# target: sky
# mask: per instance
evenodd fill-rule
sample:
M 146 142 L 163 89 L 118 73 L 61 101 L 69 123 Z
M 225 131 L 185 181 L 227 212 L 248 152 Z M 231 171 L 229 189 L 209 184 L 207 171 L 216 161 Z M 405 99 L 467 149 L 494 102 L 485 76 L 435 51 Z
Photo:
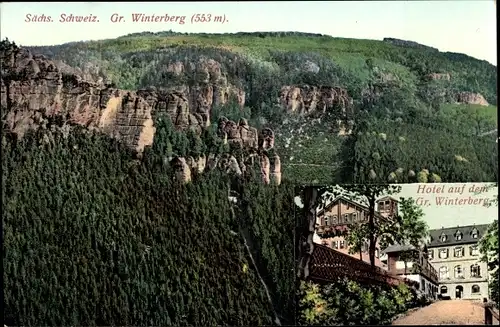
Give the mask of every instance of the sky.
M 429 183 L 425 184 L 415 183 L 413 184 L 399 184 L 401 187 L 401 192 L 391 196 L 398 200 L 401 198 L 413 198 L 421 208 L 424 215 L 422 219 L 426 222 L 430 229 L 436 229 L 459 226 L 490 224 L 498 218 L 499 209 L 496 203 L 486 207 L 483 201 L 479 202 L 480 199 L 486 199 L 490 201 L 498 196 L 498 187 L 492 187 L 492 183 Z M 452 198 L 469 199 L 476 200 L 476 204 L 446 204 L 442 202 L 438 205 L 438 198 L 443 198 L 445 197 Z M 300 198 L 296 198 L 295 203 L 302 208 Z
M 113 38 L 131 33 L 148 31 L 153 32 L 169 30 L 192 33 L 200 32 L 215 33 L 267 31 L 293 31 L 325 34 L 337 37 L 382 40 L 385 36 L 413 41 L 437 48 L 441 51 L 464 53 L 479 59 L 486 60 L 495 65 L 497 61 L 496 48 L 496 3 L 492 0 L 452 1 L 434 1 L 347 1 L 241 2 L 128 2 L 118 3 L 77 2 L 73 3 L 57 2 L 48 3 L 32 2 L 0 3 L 0 31 L 2 39 L 6 37 L 20 45 L 52 45 L 84 40 L 93 40 Z M 138 13 L 175 16 L 186 16 L 185 24 L 173 23 L 140 23 L 131 21 L 131 13 Z M 77 23 L 59 22 L 60 14 L 91 15 L 96 16 L 99 22 Z M 191 23 L 191 17 L 196 14 L 209 14 L 213 16 L 225 16 L 225 23 Z M 26 22 L 27 14 L 51 16 L 54 22 Z M 124 17 L 124 22 L 111 23 L 111 17 L 114 13 Z
M 407 198 L 411 197 L 416 200 L 422 199 L 421 207 L 424 213 L 424 219 L 427 223 L 430 229 L 438 229 L 444 227 L 466 226 L 467 225 L 491 224 L 496 219 L 498 219 L 499 211 L 499 207 L 495 204 L 488 206 L 482 205 L 484 203 L 456 205 L 451 204 L 447 205 L 442 202 L 441 205 L 437 204 L 437 198 L 443 198 L 443 197 L 468 199 L 470 197 L 473 199 L 486 199 L 491 200 L 498 196 L 498 187 L 487 187 L 487 192 L 477 192 L 477 188 L 492 185 L 489 183 L 445 183 L 443 184 L 402 184 L 402 190 L 395 198 L 402 197 Z M 427 193 L 417 192 L 420 185 L 428 187 L 436 186 L 435 192 Z M 439 191 L 443 191 L 446 193 L 435 193 Z M 456 191 L 454 194 L 448 191 Z M 460 193 L 463 187 L 463 193 L 459 194 Z M 425 200 L 430 201 L 425 204 Z

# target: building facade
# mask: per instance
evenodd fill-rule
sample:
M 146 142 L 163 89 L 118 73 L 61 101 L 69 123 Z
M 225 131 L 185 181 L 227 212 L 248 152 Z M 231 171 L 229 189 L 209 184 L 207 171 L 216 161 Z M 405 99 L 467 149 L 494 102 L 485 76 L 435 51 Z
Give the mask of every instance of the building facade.
M 425 296 L 430 299 L 436 299 L 439 291 L 439 279 L 436 269 L 429 263 L 426 252 L 427 248 L 421 249 L 417 249 L 413 246 L 409 245 L 393 245 L 384 250 L 384 252 L 387 256 L 387 270 L 393 275 L 399 276 L 416 282 L 416 289 Z
M 488 225 L 472 225 L 470 226 L 460 226 L 449 228 L 436 229 L 430 231 L 431 240 L 428 246 L 428 252 L 429 260 L 438 273 L 439 279 L 439 292 L 442 297 L 455 299 L 481 300 L 488 297 L 488 268 L 486 263 L 480 261 L 481 255 L 479 251 L 478 243 L 481 238 L 487 231 Z
M 330 247 L 340 252 L 369 263 L 369 259 L 368 244 L 364 244 L 361 250 L 353 254 L 349 253 L 349 245 L 341 234 L 349 228 L 349 225 L 357 223 L 368 223 L 369 209 L 368 207 L 353 201 L 345 197 L 339 196 L 317 213 L 316 242 Z M 384 197 L 376 201 L 376 208 L 375 219 L 390 219 L 398 214 L 398 201 L 390 197 Z M 375 265 L 386 270 L 387 266 L 383 259 L 379 245 L 377 242 L 375 253 Z

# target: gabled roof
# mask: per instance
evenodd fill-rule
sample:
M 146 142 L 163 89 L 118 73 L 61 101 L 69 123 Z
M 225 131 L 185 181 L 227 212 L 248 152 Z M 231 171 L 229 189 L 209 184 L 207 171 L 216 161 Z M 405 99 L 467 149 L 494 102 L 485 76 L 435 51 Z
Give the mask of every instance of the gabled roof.
M 368 207 L 362 204 L 347 198 L 344 196 L 340 195 L 335 198 L 323 208 L 319 211 L 317 212 L 317 216 L 319 216 L 336 204 L 339 200 L 342 200 L 354 206 L 360 207 L 361 208 L 365 210 L 368 210 Z
M 401 245 L 397 244 L 395 245 L 391 245 L 386 248 L 383 252 L 384 254 L 398 252 L 408 251 L 412 250 L 416 250 L 416 248 L 412 245 Z
M 438 229 L 434 229 L 429 231 L 431 239 L 428 248 L 466 244 L 476 243 L 486 234 L 489 224 L 483 224 L 481 225 L 476 225 L 460 226 L 445 228 Z M 473 238 L 472 235 L 474 230 L 477 230 L 478 234 L 478 238 Z M 457 240 L 455 236 L 456 236 L 457 232 L 462 234 L 461 240 Z M 446 239 L 443 243 L 441 240 L 441 235 L 446 235 Z
M 386 196 L 382 197 L 376 200 L 376 202 L 378 202 L 388 200 L 395 201 L 393 202 L 399 203 L 399 201 L 393 197 L 389 196 Z
M 321 210 L 317 212 L 316 216 L 318 217 L 322 215 L 325 211 L 329 209 L 341 200 L 350 204 L 353 206 L 358 207 L 364 210 L 368 211 L 369 209 L 367 206 L 347 198 L 345 196 L 339 195 L 333 200 L 323 208 Z M 375 212 L 375 217 L 377 218 L 386 219 L 386 218 L 382 216 L 377 212 Z

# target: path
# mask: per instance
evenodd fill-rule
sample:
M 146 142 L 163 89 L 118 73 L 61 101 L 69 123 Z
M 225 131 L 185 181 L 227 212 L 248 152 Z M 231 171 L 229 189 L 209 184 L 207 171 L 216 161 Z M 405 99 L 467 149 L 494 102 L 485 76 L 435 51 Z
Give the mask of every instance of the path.
M 439 301 L 415 311 L 404 317 L 398 319 L 391 324 L 393 325 L 484 325 L 484 309 L 481 304 L 465 300 L 445 300 L 443 301 Z

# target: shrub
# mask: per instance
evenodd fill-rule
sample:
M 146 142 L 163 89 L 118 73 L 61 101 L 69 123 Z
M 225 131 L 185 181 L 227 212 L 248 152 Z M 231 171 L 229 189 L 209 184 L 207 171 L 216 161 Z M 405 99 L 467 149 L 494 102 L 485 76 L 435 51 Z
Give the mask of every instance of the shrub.
M 317 285 L 311 282 L 302 282 L 299 293 L 299 324 L 306 325 L 374 325 L 389 324 L 396 315 L 406 311 L 417 304 L 416 293 L 412 293 L 407 285 L 401 284 L 396 287 L 371 285 L 364 286 L 354 281 L 345 278 L 324 286 Z

